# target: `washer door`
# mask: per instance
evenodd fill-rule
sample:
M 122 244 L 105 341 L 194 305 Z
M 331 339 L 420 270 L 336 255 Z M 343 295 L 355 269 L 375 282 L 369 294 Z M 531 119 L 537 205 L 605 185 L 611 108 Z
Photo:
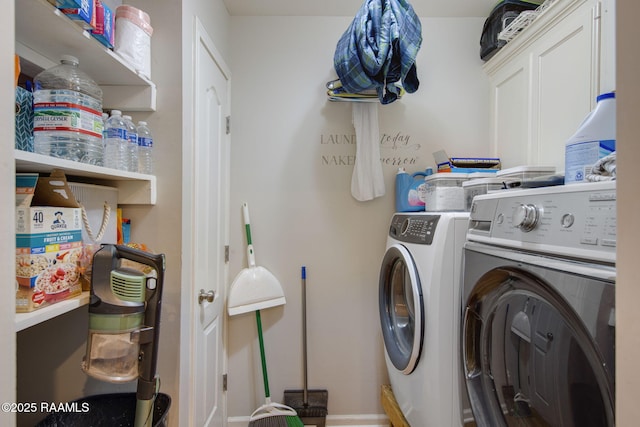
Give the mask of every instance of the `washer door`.
M 409 251 L 403 245 L 395 244 L 388 249 L 382 262 L 379 281 L 379 304 L 380 318 L 386 352 L 395 368 L 406 375 L 410 374 L 417 366 L 422 347 L 424 322 L 424 308 L 421 285 L 416 265 Z
M 464 256 L 476 267 L 482 265 L 486 272 L 475 281 L 466 299 L 462 332 L 463 344 L 463 363 L 468 393 L 476 423 L 480 427 L 495 427 L 511 425 L 526 426 L 599 427 L 614 426 L 614 346 L 615 322 L 613 318 L 614 296 L 614 283 L 568 273 L 538 268 L 533 265 L 506 262 L 492 269 L 491 263 L 496 261 L 468 250 Z

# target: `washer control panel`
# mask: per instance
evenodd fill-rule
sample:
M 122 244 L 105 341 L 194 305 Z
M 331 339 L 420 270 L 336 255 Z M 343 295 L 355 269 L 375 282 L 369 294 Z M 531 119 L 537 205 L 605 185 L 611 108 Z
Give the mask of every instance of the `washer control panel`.
M 599 260 L 615 260 L 616 240 L 616 196 L 615 181 L 609 182 L 587 183 L 522 190 L 507 190 L 476 197 L 470 213 L 470 228 L 467 236 L 468 240 L 482 241 L 499 245 Z
M 389 232 L 389 236 L 399 241 L 409 243 L 423 244 L 430 245 L 432 242 L 440 216 L 438 215 L 422 215 L 400 214 L 395 214 L 392 219 Z

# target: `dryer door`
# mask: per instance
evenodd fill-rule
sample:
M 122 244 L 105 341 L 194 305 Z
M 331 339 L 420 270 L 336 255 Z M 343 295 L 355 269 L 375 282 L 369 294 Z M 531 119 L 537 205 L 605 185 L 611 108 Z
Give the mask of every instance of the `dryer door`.
M 480 427 L 521 426 L 612 427 L 614 423 L 614 286 L 610 272 L 594 278 L 585 273 L 562 271 L 563 262 L 554 259 L 553 269 L 541 266 L 546 260 L 537 257 L 529 263 L 522 262 L 527 255 L 518 255 L 518 262 L 465 250 L 465 284 L 466 299 L 462 329 L 463 345 L 463 364 L 468 393 L 476 423 Z
M 379 308 L 381 324 L 386 351 L 395 368 L 407 376 L 414 370 L 418 363 L 423 341 L 424 308 L 421 285 L 416 265 L 409 251 L 402 245 L 396 244 L 389 247 L 382 262 L 379 281 Z

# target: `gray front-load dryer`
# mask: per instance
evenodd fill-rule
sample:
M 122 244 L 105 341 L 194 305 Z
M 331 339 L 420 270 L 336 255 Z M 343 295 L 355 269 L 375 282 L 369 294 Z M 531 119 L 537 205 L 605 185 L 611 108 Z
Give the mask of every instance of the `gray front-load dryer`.
M 509 191 L 477 197 L 472 208 L 469 231 L 465 245 L 462 295 L 463 319 L 461 326 L 463 372 L 475 422 L 480 427 L 520 426 L 613 427 L 615 422 L 614 374 L 615 346 L 615 256 L 616 230 L 615 183 L 598 183 L 543 189 Z

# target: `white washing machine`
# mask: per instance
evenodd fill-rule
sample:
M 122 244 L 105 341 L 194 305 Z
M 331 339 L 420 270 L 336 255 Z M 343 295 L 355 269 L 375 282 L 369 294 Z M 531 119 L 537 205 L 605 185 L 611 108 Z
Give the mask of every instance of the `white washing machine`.
M 537 189 L 508 191 L 476 197 L 472 205 L 467 242 L 463 254 L 463 321 L 461 326 L 464 379 L 477 427 L 536 426 L 590 427 L 613 427 L 615 423 L 615 324 L 616 192 L 615 181 L 567 185 Z
M 386 252 L 381 265 L 379 284 L 379 305 L 381 326 L 384 340 L 386 362 L 393 393 L 409 424 L 414 427 L 457 427 L 462 425 L 461 412 L 460 343 L 459 328 L 461 316 L 460 274 L 461 270 L 461 257 L 467 229 L 469 214 L 462 212 L 422 212 L 418 213 L 397 213 L 392 218 L 387 241 Z

